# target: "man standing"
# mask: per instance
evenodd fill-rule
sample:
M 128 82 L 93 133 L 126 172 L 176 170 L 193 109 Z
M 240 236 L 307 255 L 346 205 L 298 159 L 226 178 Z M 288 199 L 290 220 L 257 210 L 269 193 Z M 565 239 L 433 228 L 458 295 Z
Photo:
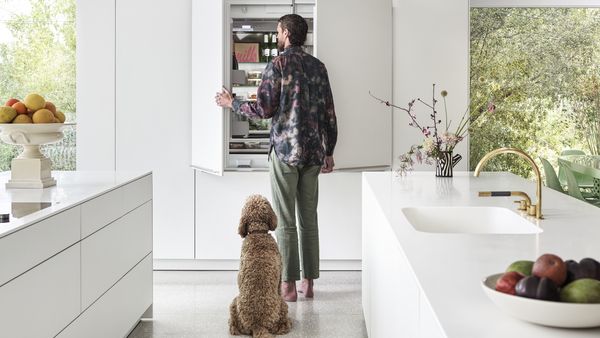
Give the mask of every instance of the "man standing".
M 308 26 L 305 20 L 299 15 L 291 14 L 279 18 L 277 29 L 277 43 L 280 54 L 268 64 L 263 74 L 262 81 L 257 93 L 257 101 L 244 103 L 233 99 L 231 93 L 225 89 L 215 95 L 218 106 L 231 108 L 236 112 L 251 118 L 271 119 L 269 163 L 273 204 L 279 223 L 276 232 L 277 240 L 282 257 L 282 296 L 287 301 L 297 301 L 296 281 L 300 279 L 300 255 L 302 260 L 303 279 L 299 292 L 309 298 L 313 298 L 313 280 L 319 278 L 319 246 L 317 213 L 318 195 L 318 174 L 332 172 L 334 165 L 333 154 L 337 138 L 337 125 L 332 94 L 325 65 L 316 58 L 304 52 L 301 47 L 305 42 Z M 296 226 L 296 207 L 298 211 L 298 228 Z M 301 241 L 298 246 L 298 229 Z

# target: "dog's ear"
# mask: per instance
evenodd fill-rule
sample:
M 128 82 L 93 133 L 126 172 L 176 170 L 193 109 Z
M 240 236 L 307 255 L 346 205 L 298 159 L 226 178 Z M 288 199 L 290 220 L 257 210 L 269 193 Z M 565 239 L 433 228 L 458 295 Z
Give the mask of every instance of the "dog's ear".
M 278 219 L 275 213 L 272 209 L 270 209 L 271 219 L 269 226 L 269 230 L 272 231 L 274 231 L 276 228 L 278 223 Z
M 240 221 L 238 229 L 238 234 L 243 238 L 245 238 L 247 236 L 248 232 L 248 223 L 247 216 L 244 214 L 243 214 L 240 219 Z

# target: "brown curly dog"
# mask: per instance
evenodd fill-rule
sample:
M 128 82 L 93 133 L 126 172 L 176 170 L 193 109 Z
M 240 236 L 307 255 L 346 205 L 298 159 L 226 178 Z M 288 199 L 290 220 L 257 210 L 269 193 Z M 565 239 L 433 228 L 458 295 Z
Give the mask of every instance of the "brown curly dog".
M 272 335 L 283 335 L 290 331 L 292 324 L 288 316 L 288 307 L 281 295 L 281 257 L 276 242 L 269 232 L 275 230 L 277 223 L 277 218 L 268 200 L 260 195 L 252 195 L 247 199 L 242 211 L 238 232 L 244 239 L 241 252 L 240 267 L 238 277 L 239 295 L 234 298 L 230 306 L 230 317 L 229 321 L 230 333 L 234 335 L 242 334 L 257 337 L 272 337 Z

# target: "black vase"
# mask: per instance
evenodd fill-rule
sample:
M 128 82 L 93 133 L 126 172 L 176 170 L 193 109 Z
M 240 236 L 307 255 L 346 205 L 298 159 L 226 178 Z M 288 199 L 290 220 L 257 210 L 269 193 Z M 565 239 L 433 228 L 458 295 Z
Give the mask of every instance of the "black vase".
M 453 155 L 453 151 L 441 151 L 436 161 L 436 177 L 453 177 L 453 168 L 463 157 L 459 154 Z

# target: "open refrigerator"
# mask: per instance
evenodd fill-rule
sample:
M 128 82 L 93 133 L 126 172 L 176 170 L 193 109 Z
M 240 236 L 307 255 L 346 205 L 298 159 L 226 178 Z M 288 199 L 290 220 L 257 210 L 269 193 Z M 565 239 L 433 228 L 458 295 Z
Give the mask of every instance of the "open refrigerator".
M 281 16 L 295 12 L 305 18 L 309 27 L 306 41 L 303 47 L 305 52 L 314 55 L 314 28 L 313 11 L 314 5 L 310 4 L 299 6 L 289 5 L 231 4 L 225 9 L 228 16 L 229 30 L 225 35 L 228 40 L 226 44 L 229 48 L 224 55 L 231 55 L 226 70 L 225 79 L 235 98 L 244 102 L 256 102 L 257 91 L 260 85 L 264 69 L 271 60 L 278 55 L 277 42 L 277 21 Z M 270 147 L 270 136 L 271 119 L 250 119 L 230 110 L 226 126 L 228 141 L 226 145 L 227 151 L 226 169 L 233 170 L 263 170 L 267 168 L 267 158 Z
M 372 170 L 390 167 L 392 160 L 392 110 L 374 101 L 369 92 L 388 98 L 392 98 L 392 0 L 220 0 L 218 1 L 192 1 L 192 73 L 191 155 L 190 162 L 194 169 L 208 174 L 223 175 L 227 171 L 259 171 L 268 169 L 268 161 L 270 121 L 251 121 L 215 105 L 214 92 L 223 86 L 230 88 L 240 99 L 253 100 L 268 60 L 261 58 L 261 46 L 276 30 L 278 19 L 285 14 L 296 13 L 307 19 L 309 26 L 307 51 L 326 64 L 334 98 L 339 131 L 335 154 L 336 170 Z M 239 52 L 234 60 L 236 45 Z

